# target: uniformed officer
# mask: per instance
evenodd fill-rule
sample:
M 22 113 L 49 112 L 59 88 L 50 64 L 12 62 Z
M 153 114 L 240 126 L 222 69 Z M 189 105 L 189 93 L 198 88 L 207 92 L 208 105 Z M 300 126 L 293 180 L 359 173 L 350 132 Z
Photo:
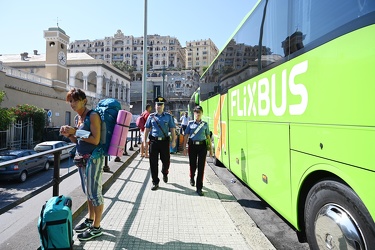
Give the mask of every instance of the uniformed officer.
M 200 106 L 196 106 L 194 109 L 195 120 L 189 122 L 186 128 L 184 138 L 184 150 L 183 154 L 187 155 L 187 150 L 189 156 L 190 174 L 190 182 L 191 186 L 195 186 L 195 181 L 194 179 L 196 170 L 198 169 L 197 177 L 196 180 L 196 188 L 198 195 L 202 196 L 203 194 L 202 190 L 203 186 L 204 170 L 206 161 L 207 149 L 206 139 L 210 141 L 210 133 L 208 124 L 201 119 L 203 112 L 203 108 Z M 212 150 L 209 146 L 210 156 L 212 156 Z M 185 149 L 188 142 L 188 150 Z
M 162 164 L 162 168 L 163 180 L 166 184 L 168 181 L 168 177 L 170 162 L 170 142 L 173 149 L 176 145 L 176 135 L 175 130 L 176 126 L 172 116 L 168 113 L 164 111 L 164 104 L 166 101 L 163 97 L 159 97 L 154 100 L 155 102 L 155 108 L 156 112 L 150 114 L 146 122 L 145 127 L 145 138 L 150 138 L 149 151 L 149 158 L 152 180 L 153 185 L 151 189 L 153 190 L 157 190 L 159 186 L 160 179 L 158 177 L 158 167 L 159 153 Z M 170 140 L 170 135 L 172 138 L 172 143 Z

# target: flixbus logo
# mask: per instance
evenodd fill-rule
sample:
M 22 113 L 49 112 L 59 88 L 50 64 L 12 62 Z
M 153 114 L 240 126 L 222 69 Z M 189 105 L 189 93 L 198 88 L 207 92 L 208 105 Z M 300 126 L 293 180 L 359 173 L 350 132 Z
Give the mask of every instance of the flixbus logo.
M 295 82 L 297 76 L 305 73 L 308 69 L 308 61 L 304 61 L 295 65 L 294 65 L 289 74 L 285 68 L 282 72 L 281 79 L 281 84 L 276 78 L 275 74 L 271 75 L 271 79 L 265 78 L 260 79 L 258 82 L 250 83 L 244 86 L 242 90 L 240 88 L 231 92 L 231 116 L 266 116 L 270 114 L 270 112 L 277 116 L 282 116 L 287 112 L 291 115 L 300 115 L 304 113 L 308 104 L 308 93 L 304 84 Z M 289 103 L 287 97 L 287 90 L 294 96 L 300 96 L 300 103 Z

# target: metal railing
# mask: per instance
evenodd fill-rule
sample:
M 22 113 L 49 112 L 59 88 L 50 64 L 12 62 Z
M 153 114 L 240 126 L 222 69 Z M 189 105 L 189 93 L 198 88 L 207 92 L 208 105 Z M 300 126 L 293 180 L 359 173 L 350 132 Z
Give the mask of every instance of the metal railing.
M 73 148 L 76 144 L 72 144 L 58 148 L 41 152 L 31 156 L 23 157 L 8 161 L 4 162 L 0 162 L 0 168 L 15 163 L 37 157 L 49 154 L 54 154 L 53 176 L 51 181 L 32 192 L 32 194 L 27 196 L 27 198 L 23 198 L 16 201 L 1 208 L 0 209 L 0 215 L 22 203 L 51 187 L 53 187 L 53 191 L 52 196 L 59 196 L 59 185 L 62 181 L 78 171 L 78 169 L 75 169 L 64 176 L 60 176 L 60 163 L 62 150 Z M 137 143 L 141 143 L 140 132 L 139 128 L 129 128 L 130 135 L 130 139 L 127 138 L 123 155 L 128 155 L 127 148 L 127 144 L 130 143 L 129 150 L 135 150 L 134 147 L 138 147 Z M 105 164 L 103 167 L 103 172 L 107 168 L 109 171 L 108 162 L 108 157 L 105 157 Z

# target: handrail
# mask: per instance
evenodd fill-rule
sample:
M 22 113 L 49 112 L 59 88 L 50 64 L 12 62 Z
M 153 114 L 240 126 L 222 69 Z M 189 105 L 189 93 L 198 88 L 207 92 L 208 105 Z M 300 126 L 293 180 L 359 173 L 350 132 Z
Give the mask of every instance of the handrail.
M 59 148 L 41 152 L 30 156 L 18 158 L 19 159 L 11 160 L 0 163 L 0 167 L 5 166 L 25 160 L 45 155 L 53 153 L 54 155 L 54 172 L 53 179 L 48 183 L 39 188 L 31 193 L 25 197 L 9 204 L 1 208 L 0 209 L 0 215 L 22 203 L 27 200 L 44 191 L 53 185 L 53 196 L 58 196 L 59 188 L 59 184 L 63 180 L 69 176 L 66 175 L 60 178 L 60 156 L 63 149 L 73 148 L 76 144 L 69 144 L 71 145 L 64 146 Z M 74 173 L 77 171 L 73 171 L 69 175 Z
M 3 162 L 0 162 L 0 167 L 8 165 L 22 161 L 32 158 L 40 156 L 49 154 L 53 154 L 56 152 L 60 151 L 60 156 L 63 149 L 65 149 L 73 148 L 75 145 L 76 144 L 71 144 L 69 145 L 50 150 L 41 152 L 33 155 L 19 158 L 16 159 Z
M 0 163 L 0 167 L 8 165 L 32 158 L 44 155 L 50 154 L 54 154 L 54 170 L 53 179 L 48 183 L 42 186 L 36 190 L 32 192 L 25 197 L 5 206 L 0 209 L 0 215 L 20 204 L 29 199 L 46 190 L 53 185 L 53 196 L 59 196 L 59 184 L 65 179 L 69 177 L 69 176 L 74 173 L 78 171 L 76 169 L 68 174 L 60 177 L 60 156 L 63 149 L 73 148 L 77 144 L 69 144 L 71 145 L 64 146 L 59 148 L 41 152 L 30 156 L 18 158 L 18 159 L 8 161 Z M 139 136 L 140 138 L 140 132 L 139 128 L 132 128 L 128 130 L 131 132 L 131 139 L 126 141 L 125 146 L 125 150 L 123 155 L 128 155 L 126 151 L 126 146 L 129 141 L 132 144 L 133 141 L 140 141 Z M 133 135 L 134 131 L 136 133 L 135 138 Z M 137 144 L 133 146 L 138 147 Z M 108 160 L 107 156 L 105 160 Z M 133 150 L 133 148 L 131 149 L 128 150 Z

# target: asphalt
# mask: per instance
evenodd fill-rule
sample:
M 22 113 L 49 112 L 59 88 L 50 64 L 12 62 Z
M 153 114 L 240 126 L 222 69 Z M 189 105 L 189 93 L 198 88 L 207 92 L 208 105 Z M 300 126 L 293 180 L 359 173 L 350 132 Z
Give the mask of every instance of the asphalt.
M 160 172 L 160 188 L 156 191 L 151 190 L 152 183 L 150 177 L 149 160 L 140 156 L 137 148 L 133 151 L 128 151 L 129 155 L 121 157 L 121 162 L 109 161 L 108 165 L 111 171 L 103 174 L 105 205 L 101 225 L 103 229 L 103 235 L 90 241 L 82 242 L 77 239 L 77 234 L 74 235 L 74 244 L 73 249 L 118 249 L 122 250 L 141 249 L 253 249 L 276 249 L 265 236 L 208 164 L 206 164 L 203 192 L 205 196 L 198 196 L 194 187 L 190 186 L 188 158 L 180 154 L 171 154 L 171 163 L 168 183 L 164 183 Z M 36 226 L 37 218 L 23 228 L 5 244 L 1 245 L 0 249 L 37 249 L 39 245 L 39 238 Z M 73 226 L 82 222 L 87 215 L 85 197 L 80 187 L 68 194 L 73 200 Z

